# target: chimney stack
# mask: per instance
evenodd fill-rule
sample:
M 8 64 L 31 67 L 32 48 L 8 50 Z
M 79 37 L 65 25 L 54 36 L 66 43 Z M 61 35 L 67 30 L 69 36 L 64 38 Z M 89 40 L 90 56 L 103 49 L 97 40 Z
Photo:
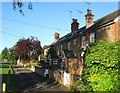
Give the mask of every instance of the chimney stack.
M 59 35 L 61 35 L 57 32 L 55 32 L 54 37 L 54 42 L 55 42 L 59 40 Z
M 71 31 L 72 33 L 76 33 L 78 31 L 79 27 L 79 22 L 78 24 L 77 19 L 72 19 L 73 21 L 71 24 Z
M 87 14 L 85 15 L 86 19 L 86 28 L 90 27 L 92 24 L 93 26 L 94 16 L 92 13 L 92 10 L 87 9 Z

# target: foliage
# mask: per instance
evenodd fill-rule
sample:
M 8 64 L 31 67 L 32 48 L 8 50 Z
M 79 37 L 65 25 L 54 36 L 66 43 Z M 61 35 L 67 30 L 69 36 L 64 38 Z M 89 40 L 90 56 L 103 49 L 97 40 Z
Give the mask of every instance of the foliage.
M 2 51 L 1 56 L 2 54 L 2 60 L 9 59 L 9 52 L 8 48 L 4 48 Z
M 15 45 L 9 49 L 9 56 L 10 56 L 9 60 L 11 63 L 15 63 L 17 58 L 17 56 L 15 54 L 15 50 L 16 46 Z
M 12 63 L 16 61 L 17 56 L 15 54 L 15 46 L 11 47 L 13 48 L 7 49 L 9 48 L 4 48 L 2 51 L 1 55 L 2 61 L 5 61 L 6 60 Z
M 42 48 L 40 42 L 37 38 L 33 37 L 26 39 L 24 38 L 19 40 L 16 45 L 15 54 L 18 55 L 16 56 L 21 58 L 19 59 L 25 60 L 23 61 L 28 60 L 30 61 L 28 62 L 33 62 L 30 60 L 36 59 L 37 60 L 39 55 L 41 54 L 42 50 Z
M 23 4 L 22 0 L 13 0 L 13 9 L 16 10 L 18 9 L 19 13 L 23 15 L 24 15 L 24 13 L 22 7 L 24 6 L 24 2 Z M 32 10 L 33 9 L 32 4 L 33 3 L 29 2 L 28 6 L 27 6 L 29 10 Z
M 81 79 L 80 77 L 80 79 L 76 81 L 77 91 L 85 91 L 86 90 L 86 86 L 85 86 L 83 81 Z
M 49 64 L 43 60 L 42 60 L 37 64 L 40 66 L 46 67 L 45 66 Z
M 82 77 L 82 81 L 78 81 L 80 86 L 82 86 L 79 88 L 83 88 L 84 85 L 84 89 L 80 89 L 82 90 L 89 91 L 114 91 L 118 92 L 120 91 L 118 77 L 119 74 L 118 73 L 119 66 L 118 63 L 120 59 L 119 59 L 120 57 L 118 53 L 119 53 L 118 51 L 120 48 L 120 42 L 109 43 L 102 40 L 100 41 L 99 41 L 97 45 L 91 46 L 91 48 L 87 50 L 84 60 L 85 69 L 81 77 Z M 82 83 L 83 82 L 85 83 Z
M 75 87 L 71 85 L 69 89 L 69 93 L 77 93 L 76 88 Z

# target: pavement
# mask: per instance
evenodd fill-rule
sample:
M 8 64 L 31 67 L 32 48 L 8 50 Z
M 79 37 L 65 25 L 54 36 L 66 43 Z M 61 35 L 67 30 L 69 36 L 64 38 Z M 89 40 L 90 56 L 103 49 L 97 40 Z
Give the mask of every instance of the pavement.
M 30 69 L 19 66 L 14 66 L 13 69 L 14 67 L 15 77 L 15 83 L 17 92 L 15 93 L 36 93 L 49 92 L 47 91 L 52 92 L 59 92 L 57 91 L 61 92 L 65 92 L 66 93 L 67 91 L 67 89 L 66 88 L 62 86 L 58 86 L 58 83 L 52 80 L 45 78 L 44 77 L 37 74 L 31 70 Z

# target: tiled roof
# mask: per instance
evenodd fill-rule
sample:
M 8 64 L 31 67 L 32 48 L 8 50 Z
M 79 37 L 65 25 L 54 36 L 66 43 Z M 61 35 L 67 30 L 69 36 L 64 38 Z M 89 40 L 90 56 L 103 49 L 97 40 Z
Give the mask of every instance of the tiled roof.
M 67 49 L 63 50 L 64 53 L 67 58 L 76 58 L 76 57 L 72 50 L 68 50 Z
M 58 59 L 58 54 L 57 56 L 56 52 L 50 52 L 49 55 L 51 59 Z
M 120 9 L 116 11 L 105 16 L 99 19 L 94 22 L 94 25 L 93 25 L 89 28 L 86 30 L 91 30 L 96 29 L 106 24 L 114 21 L 114 19 L 120 15 Z
M 116 17 L 120 15 L 120 9 L 118 10 L 103 17 L 95 21 L 93 25 L 90 27 L 86 29 L 86 26 L 83 27 L 79 29 L 76 33 L 72 34 L 73 33 L 68 33 L 68 34 L 60 38 L 58 41 L 51 44 L 50 45 L 50 46 L 54 45 L 58 43 L 62 43 L 66 41 L 70 41 L 68 40 L 75 37 L 78 35 L 79 35 L 84 32 L 91 31 L 92 31 L 99 28 L 100 27 L 108 23 L 113 22 Z

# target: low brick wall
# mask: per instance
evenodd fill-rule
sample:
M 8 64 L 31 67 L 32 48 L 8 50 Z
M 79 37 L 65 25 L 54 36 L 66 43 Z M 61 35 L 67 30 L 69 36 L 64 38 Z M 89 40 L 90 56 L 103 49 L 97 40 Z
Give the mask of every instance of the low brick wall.
M 54 72 L 54 79 L 58 82 L 63 85 L 64 83 L 64 73 L 62 71 L 58 70 L 57 70 L 55 71 Z
M 49 70 L 49 77 L 54 79 L 54 70 L 50 69 Z
M 44 76 L 44 74 L 45 68 L 44 68 L 40 66 L 35 66 L 35 73 L 36 73 L 40 75 Z
M 56 81 L 65 86 L 65 87 L 69 87 L 68 88 L 72 85 L 74 86 L 75 85 L 74 76 L 75 75 L 68 73 L 60 71 L 62 70 L 57 70 L 55 71 L 54 72 L 54 77 L 55 81 Z M 66 78 L 65 73 L 68 74 L 69 74 L 70 77 L 69 78 L 67 82 L 68 82 L 66 85 L 65 83 L 67 79 L 65 81 L 64 79 Z

